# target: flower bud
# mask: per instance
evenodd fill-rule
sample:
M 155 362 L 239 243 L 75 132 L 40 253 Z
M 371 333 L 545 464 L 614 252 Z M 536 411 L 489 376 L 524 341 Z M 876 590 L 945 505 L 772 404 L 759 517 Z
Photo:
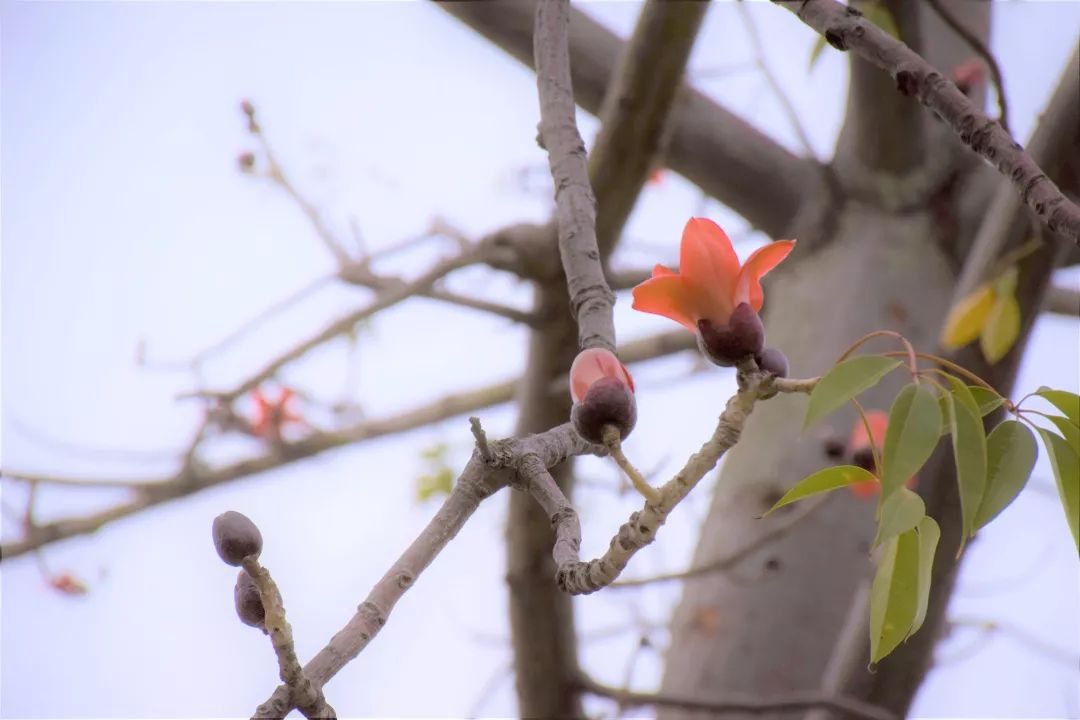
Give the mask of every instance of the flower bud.
M 755 359 L 760 369 L 773 375 L 778 378 L 783 378 L 787 376 L 789 368 L 788 361 L 785 355 L 779 350 L 775 348 L 766 348 L 755 355 Z
M 246 557 L 260 555 L 262 548 L 262 536 L 256 525 L 243 514 L 232 511 L 228 511 L 214 518 L 212 529 L 212 535 L 216 551 L 225 563 L 234 566 L 239 566 Z
M 718 325 L 705 318 L 698 321 L 698 342 L 700 350 L 714 363 L 723 367 L 733 366 L 748 356 L 755 355 L 763 350 L 765 338 L 764 327 L 756 311 L 747 303 L 740 303 L 732 313 L 726 325 Z
M 255 155 L 251 152 L 245 152 L 238 155 L 237 162 L 240 171 L 245 173 L 252 172 L 254 169 L 256 161 Z
M 259 590 L 254 580 L 245 570 L 241 570 L 237 577 L 234 589 L 234 601 L 237 614 L 241 621 L 247 625 L 265 630 L 265 611 Z
M 578 433 L 586 440 L 599 444 L 603 442 L 603 428 L 607 425 L 613 425 L 619 430 L 620 438 L 625 439 L 636 425 L 636 402 L 633 392 L 625 383 L 616 378 L 606 377 L 596 381 L 590 386 L 583 399 L 572 407 L 571 420 Z
M 865 446 L 855 451 L 852 456 L 852 464 L 863 469 L 875 474 L 877 473 L 876 463 L 872 448 Z

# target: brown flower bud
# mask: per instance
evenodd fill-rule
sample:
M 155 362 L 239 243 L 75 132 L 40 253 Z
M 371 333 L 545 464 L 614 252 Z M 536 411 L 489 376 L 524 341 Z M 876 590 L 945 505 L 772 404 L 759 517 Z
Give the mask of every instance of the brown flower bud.
M 852 464 L 873 473 L 877 472 L 875 459 L 872 448 L 865 446 L 855 451 L 852 456 Z
M 212 529 L 212 533 L 214 544 L 218 554 L 225 563 L 234 566 L 239 566 L 246 557 L 260 555 L 262 548 L 262 536 L 256 525 L 243 514 L 232 511 L 228 511 L 214 518 Z
M 265 630 L 265 611 L 259 590 L 254 580 L 245 570 L 241 570 L 238 575 L 234 589 L 234 601 L 237 614 L 241 621 L 247 625 Z
M 248 99 L 243 99 L 241 102 L 241 107 L 243 114 L 249 118 L 253 118 L 255 114 L 255 108 L 252 102 Z
M 599 444 L 603 442 L 602 436 L 604 425 L 613 425 L 619 430 L 621 439 L 625 439 L 636 425 L 636 401 L 633 393 L 627 385 L 618 379 L 609 377 L 597 380 L 589 388 L 581 402 L 577 403 L 572 407 L 571 420 L 578 433 L 588 441 Z
M 756 311 L 747 303 L 740 303 L 732 313 L 726 325 L 718 325 L 707 319 L 698 320 L 698 343 L 702 353 L 715 364 L 726 367 L 735 365 L 746 357 L 760 353 L 764 347 L 765 333 L 763 325 Z
M 789 370 L 788 361 L 785 355 L 779 350 L 775 348 L 766 348 L 755 355 L 755 359 L 760 369 L 773 375 L 778 378 L 783 378 L 787 376 Z
M 244 152 L 239 155 L 237 159 L 238 166 L 241 172 L 250 172 L 254 169 L 256 161 L 254 153 L 250 152 Z

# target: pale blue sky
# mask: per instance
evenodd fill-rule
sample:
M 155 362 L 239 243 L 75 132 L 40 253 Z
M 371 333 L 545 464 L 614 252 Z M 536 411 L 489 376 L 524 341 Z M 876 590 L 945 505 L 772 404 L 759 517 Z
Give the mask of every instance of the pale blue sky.
M 272 302 L 333 268 L 305 219 L 277 189 L 236 172 L 236 155 L 252 147 L 237 105 L 251 97 L 282 162 L 343 235 L 354 218 L 371 249 L 417 234 L 439 215 L 473 236 L 508 223 L 547 218 L 549 201 L 514 187 L 515 169 L 545 167 L 534 141 L 537 112 L 533 75 L 438 9 L 423 3 L 290 4 L 40 3 L 0 1 L 3 361 L 3 468 L 130 478 L 167 473 L 170 463 L 58 450 L 57 440 L 87 448 L 178 449 L 198 420 L 198 407 L 175 397 L 193 387 L 190 374 L 140 369 L 134 359 L 141 341 L 154 363 L 180 361 L 217 340 Z M 456 421 L 339 451 L 159 508 L 45 552 L 48 566 L 87 578 L 92 593 L 75 599 L 49 591 L 32 557 L 0 564 L 0 712 L 4 717 L 245 716 L 277 685 L 275 661 L 266 638 L 236 621 L 232 606 L 233 573 L 212 552 L 209 521 L 224 509 L 241 510 L 257 521 L 267 541 L 263 558 L 281 584 L 302 659 L 311 656 L 338 628 L 436 507 L 416 502 L 414 479 L 425 470 L 418 449 L 445 441 L 458 468 L 471 448 L 466 422 Z M 930 716 L 1059 716 L 1079 714 L 1077 589 L 1080 576 L 1047 466 L 1040 464 L 1030 489 L 975 543 L 953 605 L 954 617 L 1002 621 L 1053 649 L 1048 654 L 1003 633 L 966 655 L 975 633 L 958 629 L 919 697 L 915 712 Z M 342 716 L 459 716 L 470 712 L 489 679 L 503 677 L 479 710 L 484 715 L 513 715 L 503 578 L 504 494 L 487 503 L 400 604 L 384 632 L 326 690 Z M 504 322 L 417 299 L 379 316 L 351 353 L 341 342 L 288 369 L 287 379 L 323 399 L 355 399 L 372 418 L 421 404 L 443 392 L 513 375 L 524 361 L 523 331 Z M 641 421 L 629 447 L 640 466 L 671 468 L 706 436 L 714 409 L 699 398 L 726 398 L 733 386 L 728 371 L 687 376 L 695 360 L 687 354 L 637 368 Z M 1025 138 L 1080 28 L 1080 2 L 998 4 L 994 49 L 1003 62 L 1016 131 Z M 753 9 L 776 69 L 822 155 L 829 152 L 842 112 L 844 58 L 829 49 L 811 75 L 805 67 L 814 36 L 787 12 L 756 4 Z M 629 632 L 583 641 L 585 667 L 604 681 L 620 683 L 638 619 L 662 625 L 678 592 L 665 586 L 639 594 L 601 593 L 577 600 L 583 635 L 625 624 Z M 223 388 L 366 297 L 363 291 L 332 288 L 277 318 L 204 369 L 208 385 Z M 620 261 L 637 266 L 674 258 L 681 224 L 701 207 L 693 188 L 673 175 L 646 193 L 631 221 Z M 1018 387 L 1023 393 L 1043 383 L 1076 391 L 1078 339 L 1076 320 L 1040 319 Z M 587 553 L 602 549 L 636 501 L 611 493 L 617 473 L 601 461 L 586 461 L 580 502 Z M 701 87 L 796 150 L 794 135 L 759 75 L 743 73 L 701 82 Z M 630 569 L 638 575 L 684 567 L 709 498 L 703 486 Z M 751 57 L 734 4 L 715 3 L 691 65 L 698 71 L 741 63 Z M 526 306 L 530 292 L 522 285 L 478 268 L 453 276 L 449 286 Z M 75 489 L 42 494 L 41 519 L 82 512 L 116 500 L 117 494 Z M 671 328 L 664 320 L 633 313 L 620 301 L 616 321 L 624 339 Z M 451 247 L 436 243 L 391 259 L 386 269 L 414 274 Z M 609 2 L 584 7 L 625 36 L 633 24 L 635 5 Z M 642 690 L 656 686 L 661 659 L 645 652 L 633 678 Z M 490 434 L 510 432 L 512 408 L 482 412 Z M 239 439 L 214 448 L 214 461 L 259 450 Z M 705 211 L 735 233 L 745 225 L 729 211 L 709 202 Z M 667 419 L 676 407 L 691 429 L 673 432 Z M 5 482 L 3 500 L 18 506 L 22 489 Z M 583 115 L 582 132 L 591 140 L 597 123 Z

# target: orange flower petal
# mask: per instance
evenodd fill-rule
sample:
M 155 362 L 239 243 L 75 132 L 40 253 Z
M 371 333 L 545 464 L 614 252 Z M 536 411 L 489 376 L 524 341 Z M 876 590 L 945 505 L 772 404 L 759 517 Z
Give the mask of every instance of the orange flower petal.
M 698 304 L 693 293 L 689 289 L 681 276 L 670 274 L 656 275 L 654 269 L 654 277 L 633 288 L 632 293 L 633 297 L 632 308 L 639 311 L 663 316 L 674 320 L 693 332 L 697 333 Z
M 869 424 L 875 446 L 882 447 L 886 434 L 888 422 L 888 414 L 881 410 L 871 410 L 866 412 L 867 422 Z M 848 445 L 848 451 L 853 452 L 872 445 L 866 431 L 866 427 L 861 418 L 856 418 Z
M 592 384 L 603 378 L 611 377 L 623 381 L 633 392 L 634 388 L 632 379 L 628 371 L 613 353 L 607 350 L 599 348 L 590 348 L 580 352 L 572 364 L 569 375 L 571 395 L 573 402 L 581 402 Z
M 680 246 L 680 272 L 692 294 L 698 317 L 705 317 L 719 324 L 726 323 L 734 307 L 732 299 L 736 281 L 739 274 L 739 261 L 727 235 L 715 222 L 704 218 L 691 218 L 685 226 Z
M 880 483 L 876 481 L 868 481 L 866 482 L 854 483 L 848 486 L 851 493 L 860 500 L 865 500 L 873 496 L 880 491 Z
M 782 240 L 773 242 L 754 251 L 749 257 L 738 273 L 738 278 L 734 292 L 734 304 L 748 302 L 755 311 L 760 311 L 763 304 L 763 292 L 759 280 L 787 257 L 794 247 L 796 240 Z
M 658 264 L 653 267 L 652 274 L 653 278 L 657 277 L 678 275 L 677 272 L 661 264 Z

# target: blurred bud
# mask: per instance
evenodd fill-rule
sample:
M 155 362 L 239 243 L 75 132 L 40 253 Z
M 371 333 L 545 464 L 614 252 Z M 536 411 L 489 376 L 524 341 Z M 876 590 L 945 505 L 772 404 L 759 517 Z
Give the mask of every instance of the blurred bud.
M 244 152 L 239 155 L 237 159 L 238 166 L 241 172 L 249 173 L 253 171 L 255 166 L 256 160 L 254 153 L 250 152 Z
M 243 514 L 233 511 L 228 511 L 214 518 L 212 529 L 212 535 L 216 551 L 225 563 L 234 566 L 239 566 L 246 557 L 260 555 L 262 548 L 262 536 L 256 525 Z
M 740 303 L 732 313 L 726 325 L 718 325 L 707 319 L 698 320 L 698 343 L 702 353 L 715 364 L 726 367 L 734 366 L 747 357 L 760 353 L 764 348 L 765 334 L 763 325 L 756 311 L 747 303 Z
M 823 449 L 826 456 L 831 459 L 840 459 L 846 454 L 846 444 L 835 438 L 828 438 L 823 445 Z
M 634 395 L 629 386 L 615 378 L 602 378 L 591 385 L 582 401 L 574 404 L 571 411 L 571 420 L 577 432 L 586 440 L 600 445 L 603 441 L 603 430 L 606 425 L 613 425 L 619 430 L 620 438 L 625 439 L 636 425 L 636 403 Z
M 254 580 L 245 570 L 241 570 L 238 574 L 234 590 L 234 601 L 237 614 L 241 621 L 247 625 L 265 630 L 265 611 L 258 588 Z
M 877 473 L 876 463 L 872 448 L 866 446 L 855 451 L 852 456 L 852 464 L 876 475 Z
M 250 100 L 245 98 L 241 102 L 241 109 L 245 116 L 249 118 L 253 118 L 255 114 L 255 108 L 253 104 Z
M 783 378 L 787 376 L 789 368 L 786 356 L 779 350 L 775 348 L 767 348 L 755 355 L 755 359 L 760 369 L 773 375 L 778 378 Z

